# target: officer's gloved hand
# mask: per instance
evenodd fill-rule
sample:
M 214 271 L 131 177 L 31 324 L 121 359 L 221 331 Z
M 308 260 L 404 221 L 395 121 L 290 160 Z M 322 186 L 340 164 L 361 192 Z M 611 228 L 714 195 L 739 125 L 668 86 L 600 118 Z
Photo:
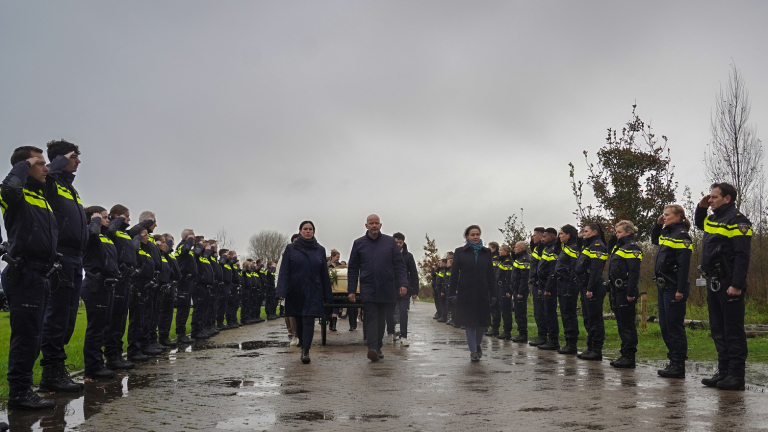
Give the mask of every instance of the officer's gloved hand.
M 9 251 L 10 247 L 8 242 L 4 242 L 0 243 L 0 256 L 1 256 L 5 254 Z

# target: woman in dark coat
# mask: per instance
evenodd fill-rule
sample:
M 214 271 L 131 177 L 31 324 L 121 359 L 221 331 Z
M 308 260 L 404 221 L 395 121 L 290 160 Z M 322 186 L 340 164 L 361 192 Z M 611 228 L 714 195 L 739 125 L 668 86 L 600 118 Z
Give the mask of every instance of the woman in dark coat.
M 464 326 L 472 361 L 478 361 L 482 355 L 481 344 L 484 333 L 491 324 L 491 305 L 497 301 L 495 274 L 492 257 L 490 250 L 483 247 L 483 243 L 480 237 L 481 231 L 478 225 L 471 225 L 465 230 L 464 234 L 466 245 L 455 250 L 451 271 L 452 277 L 450 283 L 450 300 L 456 304 L 454 323 L 459 326 Z
M 326 249 L 318 244 L 314 236 L 315 228 L 311 221 L 305 221 L 300 224 L 300 236 L 295 242 L 288 245 L 283 254 L 278 279 L 278 284 L 275 295 L 281 300 L 285 299 L 285 312 L 287 317 L 296 317 L 296 334 L 302 349 L 301 359 L 303 363 L 310 363 L 309 352 L 314 332 L 314 319 L 324 317 L 324 304 L 333 301 L 331 284 L 326 261 Z

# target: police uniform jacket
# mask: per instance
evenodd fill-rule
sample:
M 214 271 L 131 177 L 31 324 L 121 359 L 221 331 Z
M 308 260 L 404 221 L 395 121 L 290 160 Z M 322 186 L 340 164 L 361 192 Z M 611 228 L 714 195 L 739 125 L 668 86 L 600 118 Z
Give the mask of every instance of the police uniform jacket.
M 81 256 L 87 245 L 88 235 L 85 212 L 79 195 L 73 185 L 75 174 L 63 170 L 69 163 L 69 159 L 60 154 L 49 165 L 49 171 L 46 178 L 45 193 L 56 218 L 59 231 L 57 248 L 58 252 L 66 255 Z
M 611 254 L 608 273 L 610 282 L 613 290 L 621 291 L 625 291 L 625 297 L 639 297 L 638 284 L 642 257 L 642 251 L 639 245 L 636 243 L 634 234 L 630 234 L 619 239 Z M 619 279 L 622 281 L 619 288 L 616 283 Z
M 539 289 L 548 292 L 552 294 L 556 294 L 556 280 L 553 276 L 558 254 L 557 247 L 558 240 L 556 239 L 544 245 L 537 267 L 537 276 L 539 283 Z
M 195 246 L 193 237 L 189 237 L 189 238 L 182 240 L 177 247 L 175 254 L 182 276 L 188 278 L 194 278 L 198 275 L 197 260 L 198 258 L 196 254 L 200 252 L 200 249 Z
M 223 284 L 223 273 L 222 268 L 219 262 L 215 253 L 215 251 L 209 259 L 210 264 L 213 272 L 213 276 L 214 284 L 219 285 Z
M 527 296 L 529 291 L 528 286 L 529 277 L 531 265 L 530 262 L 530 256 L 526 250 L 515 254 L 515 258 L 513 262 L 513 267 L 511 275 L 510 288 L 510 294 L 514 296 L 520 295 L 523 296 Z
M 554 269 L 554 276 L 559 294 L 570 296 L 575 295 L 578 290 L 578 286 L 575 275 L 576 265 L 580 256 L 578 249 L 576 238 L 570 238 L 567 243 L 563 245 Z
M 530 267 L 529 276 L 532 281 L 537 281 L 537 271 L 539 262 L 544 248 L 542 243 L 534 243 L 532 240 L 530 243 L 530 248 L 531 252 L 529 256 L 530 260 Z
M 127 270 L 133 269 L 136 265 L 138 244 L 140 243 L 140 238 L 133 238 L 127 233 L 128 225 L 125 221 L 125 217 L 117 217 L 111 221 L 107 228 L 106 236 L 112 240 L 116 248 L 117 256 L 118 266 Z
M 579 284 L 582 290 L 589 292 L 596 292 L 602 287 L 603 281 L 603 270 L 608 259 L 608 254 L 604 243 L 598 235 L 584 239 L 584 244 L 575 269 L 576 276 L 579 280 Z
M 742 290 L 747 290 L 746 280 L 750 259 L 752 231 L 751 221 L 737 209 L 734 203 L 727 203 L 713 211 L 712 215 L 707 216 L 707 208 L 697 207 L 695 215 L 696 226 L 704 232 L 702 243 L 702 270 L 714 277 L 731 281 L 729 285 Z
M 651 235 L 652 243 L 659 246 L 657 251 L 655 265 L 655 274 L 657 278 L 663 277 L 670 289 L 674 288 L 678 293 L 689 294 L 690 286 L 688 278 L 692 251 L 692 242 L 687 228 L 683 222 L 678 222 L 667 226 L 656 224 Z
M 239 264 L 237 264 L 237 259 L 233 257 L 232 261 L 233 260 L 230 265 L 232 270 L 232 279 L 231 284 L 237 286 L 241 286 L 242 284 L 242 278 L 240 274 L 240 271 Z
M 106 234 L 109 228 L 102 226 L 102 217 L 93 217 L 88 225 L 89 238 L 83 259 L 83 267 L 85 271 L 95 275 L 101 273 L 103 281 L 106 278 L 118 278 L 120 275 L 117 257 L 117 250 L 113 241 Z M 112 221 L 111 224 L 117 225 L 120 221 Z
M 44 184 L 29 176 L 30 162 L 22 161 L 14 165 L 7 177 L 3 181 L 0 190 L 0 203 L 10 246 L 9 255 L 17 259 L 24 258 L 29 261 L 45 265 L 51 264 L 55 261 L 58 235 L 57 223 L 51 207 L 43 194 Z
M 154 279 L 155 265 L 154 261 L 150 253 L 150 247 L 148 243 L 140 243 L 139 248 L 137 251 L 137 267 L 139 271 L 136 278 L 139 283 L 139 287 L 143 287 L 143 285 L 150 282 Z
M 170 282 L 179 281 L 181 278 L 181 274 L 179 266 L 177 261 L 173 252 L 169 251 L 163 253 L 163 255 L 170 268 Z
M 512 265 L 513 261 L 508 253 L 508 255 L 499 255 L 496 270 L 497 285 L 499 288 L 499 292 L 503 294 L 511 293 L 511 274 L 513 267 Z
M 232 282 L 232 268 L 226 255 L 222 255 L 219 262 L 221 266 L 222 270 L 222 280 L 226 286 Z

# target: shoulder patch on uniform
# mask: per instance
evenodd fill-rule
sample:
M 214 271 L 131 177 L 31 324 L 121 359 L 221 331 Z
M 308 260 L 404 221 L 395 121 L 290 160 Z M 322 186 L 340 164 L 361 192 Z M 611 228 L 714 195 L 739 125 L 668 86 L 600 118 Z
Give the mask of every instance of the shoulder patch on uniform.
M 595 242 L 594 246 L 601 246 L 600 242 Z
M 749 224 L 746 223 L 742 223 L 737 225 L 739 230 L 742 234 L 746 234 L 749 230 Z
M 639 251 L 633 251 L 633 254 L 636 258 L 640 256 L 641 252 Z
M 688 246 L 689 248 L 691 244 L 691 240 L 687 239 L 685 239 L 684 238 L 683 243 L 687 249 Z
M 681 234 L 682 232 L 684 235 L 685 231 L 686 230 L 681 230 Z

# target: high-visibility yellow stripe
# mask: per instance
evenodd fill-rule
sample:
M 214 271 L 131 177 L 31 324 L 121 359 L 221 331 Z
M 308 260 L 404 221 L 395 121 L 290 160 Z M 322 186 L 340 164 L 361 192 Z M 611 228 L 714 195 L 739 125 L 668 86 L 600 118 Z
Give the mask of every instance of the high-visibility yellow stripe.
M 131 237 L 126 233 L 122 231 L 116 231 L 116 236 L 124 239 L 131 240 Z
M 110 244 L 114 244 L 110 239 L 101 234 L 99 234 L 100 241 L 104 243 Z
M 592 259 L 596 259 L 607 260 L 608 258 L 608 254 L 606 253 L 593 251 L 589 249 L 584 249 L 582 252 L 584 255 Z
M 578 252 L 567 245 L 565 245 L 563 249 L 563 250 L 567 255 L 572 257 L 573 258 L 578 258 L 579 254 L 579 252 Z
M 739 224 L 729 225 L 722 223 L 718 223 L 710 221 L 709 216 L 705 219 L 704 228 L 705 233 L 715 234 L 730 238 L 738 236 L 752 236 L 753 234 L 752 227 L 748 224 Z
M 643 256 L 641 251 L 617 248 L 614 249 L 614 254 L 627 259 L 638 259 L 642 260 Z
M 141 255 L 143 255 L 151 258 L 151 255 L 146 252 L 142 250 L 140 250 L 137 252 Z
M 47 201 L 44 197 L 34 192 L 27 189 L 23 189 L 23 193 L 26 201 L 30 204 L 36 206 L 46 209 L 52 212 L 52 210 Z
M 225 264 L 224 267 L 225 268 L 231 270 L 232 268 L 229 264 Z
M 163 256 L 162 258 L 161 256 L 161 261 L 167 263 L 167 259 Z
M 686 240 L 686 241 L 660 236 L 659 241 L 659 246 L 665 246 L 676 249 L 692 249 L 691 241 Z
M 512 266 L 507 266 L 507 265 L 503 263 L 499 263 L 498 267 L 502 270 L 507 271 L 512 269 Z
M 202 256 L 200 256 L 199 259 L 200 262 L 202 262 L 206 264 L 210 264 L 210 263 L 207 258 L 206 258 Z
M 513 265 L 514 267 L 520 269 L 529 269 L 531 264 L 517 260 L 513 263 Z
M 6 211 L 7 209 L 7 204 L 0 196 L 0 210 L 2 210 L 3 215 Z
M 537 252 L 535 248 L 534 249 L 531 253 L 531 257 L 536 260 L 539 260 L 541 257 L 539 253 Z
M 168 257 L 169 258 L 173 260 L 177 260 L 176 259 L 173 254 L 169 254 L 167 255 Z
M 546 261 L 553 261 L 557 259 L 557 257 L 552 253 L 550 253 L 545 250 L 540 258 Z
M 451 272 L 447 272 L 446 275 L 446 276 L 450 277 L 451 276 Z

